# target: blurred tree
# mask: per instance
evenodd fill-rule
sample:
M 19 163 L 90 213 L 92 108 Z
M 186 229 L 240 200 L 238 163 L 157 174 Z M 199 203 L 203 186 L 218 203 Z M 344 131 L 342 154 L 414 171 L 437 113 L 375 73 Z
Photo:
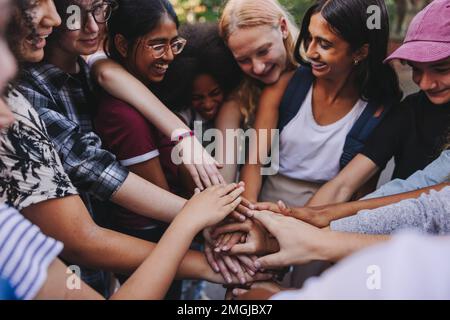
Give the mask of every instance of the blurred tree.
M 226 0 L 170 0 L 174 6 L 177 14 L 179 16 L 181 23 L 189 23 L 209 21 L 217 21 L 220 15 L 220 11 Z M 300 23 L 304 14 L 307 9 L 316 0 L 278 0 L 282 5 L 286 7 L 293 16 L 297 24 L 301 24 Z M 391 25 L 393 25 L 396 13 L 395 0 L 385 0 L 390 15 Z

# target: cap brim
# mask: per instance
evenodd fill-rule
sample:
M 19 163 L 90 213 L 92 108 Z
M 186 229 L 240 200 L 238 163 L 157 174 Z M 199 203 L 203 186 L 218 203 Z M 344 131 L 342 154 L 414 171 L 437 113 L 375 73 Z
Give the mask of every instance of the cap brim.
M 396 50 L 387 58 L 385 59 L 385 63 L 395 59 L 407 60 L 417 62 L 432 62 L 442 60 L 446 58 L 450 57 L 450 42 L 440 42 L 418 41 L 412 41 L 403 44 Z

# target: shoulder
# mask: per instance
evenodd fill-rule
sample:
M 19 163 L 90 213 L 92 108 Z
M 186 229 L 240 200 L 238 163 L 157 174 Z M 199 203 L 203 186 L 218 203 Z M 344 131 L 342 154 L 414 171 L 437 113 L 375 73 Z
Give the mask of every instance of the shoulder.
M 216 126 L 219 128 L 239 128 L 243 119 L 243 116 L 241 112 L 241 105 L 238 99 L 232 97 L 226 100 L 223 104 L 215 120 Z
M 296 72 L 296 70 L 292 70 L 294 71 L 290 71 L 283 73 L 277 82 L 273 84 L 266 86 L 266 87 L 263 92 L 267 91 L 272 92 L 277 91 L 275 92 L 280 92 L 284 93 L 289 84 Z
M 11 110 L 15 115 L 17 121 L 25 122 L 29 126 L 39 130 L 45 131 L 45 126 L 41 120 L 36 110 L 32 106 L 30 102 L 17 90 L 13 90 L 6 98 L 6 102 L 11 109 Z

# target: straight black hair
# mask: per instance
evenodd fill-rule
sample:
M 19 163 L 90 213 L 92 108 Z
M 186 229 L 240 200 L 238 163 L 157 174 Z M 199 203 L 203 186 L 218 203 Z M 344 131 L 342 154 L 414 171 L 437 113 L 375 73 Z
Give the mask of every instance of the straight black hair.
M 367 58 L 356 67 L 356 75 L 355 82 L 359 88 L 360 97 L 365 100 L 373 100 L 381 104 L 388 103 L 394 104 L 402 99 L 402 93 L 400 89 L 398 77 L 392 65 L 382 63 L 387 56 L 389 36 L 389 19 L 386 7 L 383 0 L 319 0 L 307 10 L 303 19 L 299 36 L 296 44 L 294 56 L 297 62 L 304 66 L 310 66 L 309 62 L 305 60 L 301 53 L 301 49 L 307 50 L 308 39 L 310 38 L 309 27 L 312 16 L 319 12 L 329 24 L 333 31 L 350 44 L 352 50 L 356 50 L 360 48 L 365 44 L 369 44 L 369 53 Z M 371 5 L 380 10 L 380 24 L 379 28 L 369 28 L 368 23 L 369 16 L 368 9 Z
M 140 38 L 157 28 L 162 18 L 168 16 L 179 28 L 179 20 L 172 6 L 168 0 L 116 0 L 118 7 L 114 11 L 108 23 L 108 37 L 105 50 L 110 58 L 119 62 L 123 60 L 114 43 L 114 39 L 116 35 L 121 34 L 128 42 L 130 49 L 134 46 Z

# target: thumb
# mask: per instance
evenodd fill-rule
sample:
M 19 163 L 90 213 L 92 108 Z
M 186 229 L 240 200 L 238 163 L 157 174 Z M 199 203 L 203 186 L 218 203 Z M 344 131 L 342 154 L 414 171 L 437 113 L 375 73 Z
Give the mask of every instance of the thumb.
M 281 200 L 279 200 L 277 204 L 278 204 L 278 205 L 281 210 L 286 209 L 288 208 L 285 203 Z
M 284 261 L 282 251 L 277 253 L 261 257 L 257 259 L 254 263 L 255 268 L 260 269 L 268 269 L 282 267 L 284 266 L 283 261 Z
M 254 245 L 253 245 L 249 243 L 245 243 L 241 244 L 237 244 L 232 247 L 229 252 L 229 253 L 233 255 L 244 254 L 244 255 L 251 254 L 255 254 L 255 252 Z

